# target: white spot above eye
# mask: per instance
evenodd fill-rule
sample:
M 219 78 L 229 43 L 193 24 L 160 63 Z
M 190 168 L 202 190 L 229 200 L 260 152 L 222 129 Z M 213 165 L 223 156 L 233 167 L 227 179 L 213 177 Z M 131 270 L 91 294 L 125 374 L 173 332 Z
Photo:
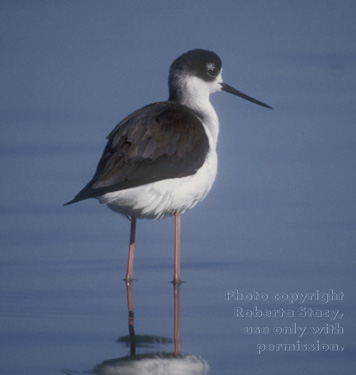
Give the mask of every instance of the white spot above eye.
M 207 66 L 207 70 L 214 70 L 216 67 L 214 63 L 208 63 Z

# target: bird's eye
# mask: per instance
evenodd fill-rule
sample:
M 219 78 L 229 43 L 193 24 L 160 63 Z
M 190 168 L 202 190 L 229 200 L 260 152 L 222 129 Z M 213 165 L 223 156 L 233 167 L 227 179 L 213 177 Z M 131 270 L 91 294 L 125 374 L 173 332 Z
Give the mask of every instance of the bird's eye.
M 207 75 L 212 78 L 215 78 L 218 74 L 218 70 L 215 66 L 214 64 L 208 64 L 207 67 Z

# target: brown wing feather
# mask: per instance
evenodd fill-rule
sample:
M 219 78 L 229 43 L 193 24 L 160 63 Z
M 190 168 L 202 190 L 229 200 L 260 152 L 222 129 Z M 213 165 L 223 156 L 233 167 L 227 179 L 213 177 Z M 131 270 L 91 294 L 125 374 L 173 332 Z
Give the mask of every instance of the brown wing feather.
M 122 190 L 149 183 L 170 178 L 192 175 L 203 165 L 209 146 L 208 140 L 202 124 L 198 117 L 189 108 L 174 102 L 162 102 L 149 105 L 134 112 L 119 123 L 109 135 L 107 144 L 92 180 L 87 184 L 69 204 L 85 199 L 99 196 L 108 192 Z

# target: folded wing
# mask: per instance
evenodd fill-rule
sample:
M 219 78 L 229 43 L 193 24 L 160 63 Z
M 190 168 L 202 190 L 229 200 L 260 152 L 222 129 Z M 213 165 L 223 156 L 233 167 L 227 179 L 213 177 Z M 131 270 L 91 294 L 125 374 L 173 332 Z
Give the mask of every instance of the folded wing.
M 132 113 L 118 124 L 108 137 L 108 141 L 93 178 L 76 196 L 69 204 L 89 198 L 97 197 L 106 193 L 130 188 L 166 179 L 188 176 L 194 174 L 203 164 L 209 148 L 209 142 L 200 119 L 188 108 L 175 102 L 161 102 L 146 106 Z

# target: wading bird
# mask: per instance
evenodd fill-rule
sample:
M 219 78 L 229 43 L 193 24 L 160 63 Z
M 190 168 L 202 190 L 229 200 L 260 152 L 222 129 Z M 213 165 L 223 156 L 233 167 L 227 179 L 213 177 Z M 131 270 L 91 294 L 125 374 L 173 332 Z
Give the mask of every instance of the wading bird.
M 178 57 L 171 65 L 169 75 L 169 97 L 168 101 L 154 103 L 137 110 L 122 120 L 107 137 L 108 141 L 93 178 L 67 205 L 90 198 L 96 198 L 111 209 L 128 217 L 131 221 L 129 253 L 126 279 L 127 284 L 132 281 L 136 223 L 136 218 L 147 218 L 156 219 L 171 215 L 175 215 L 175 232 L 174 283 L 181 283 L 180 268 L 180 215 L 185 211 L 192 208 L 206 197 L 214 182 L 217 171 L 217 158 L 216 147 L 219 130 L 219 123 L 217 115 L 209 99 L 211 93 L 225 91 L 267 108 L 271 107 L 244 94 L 223 82 L 222 75 L 222 62 L 214 52 L 200 49 L 194 49 Z

